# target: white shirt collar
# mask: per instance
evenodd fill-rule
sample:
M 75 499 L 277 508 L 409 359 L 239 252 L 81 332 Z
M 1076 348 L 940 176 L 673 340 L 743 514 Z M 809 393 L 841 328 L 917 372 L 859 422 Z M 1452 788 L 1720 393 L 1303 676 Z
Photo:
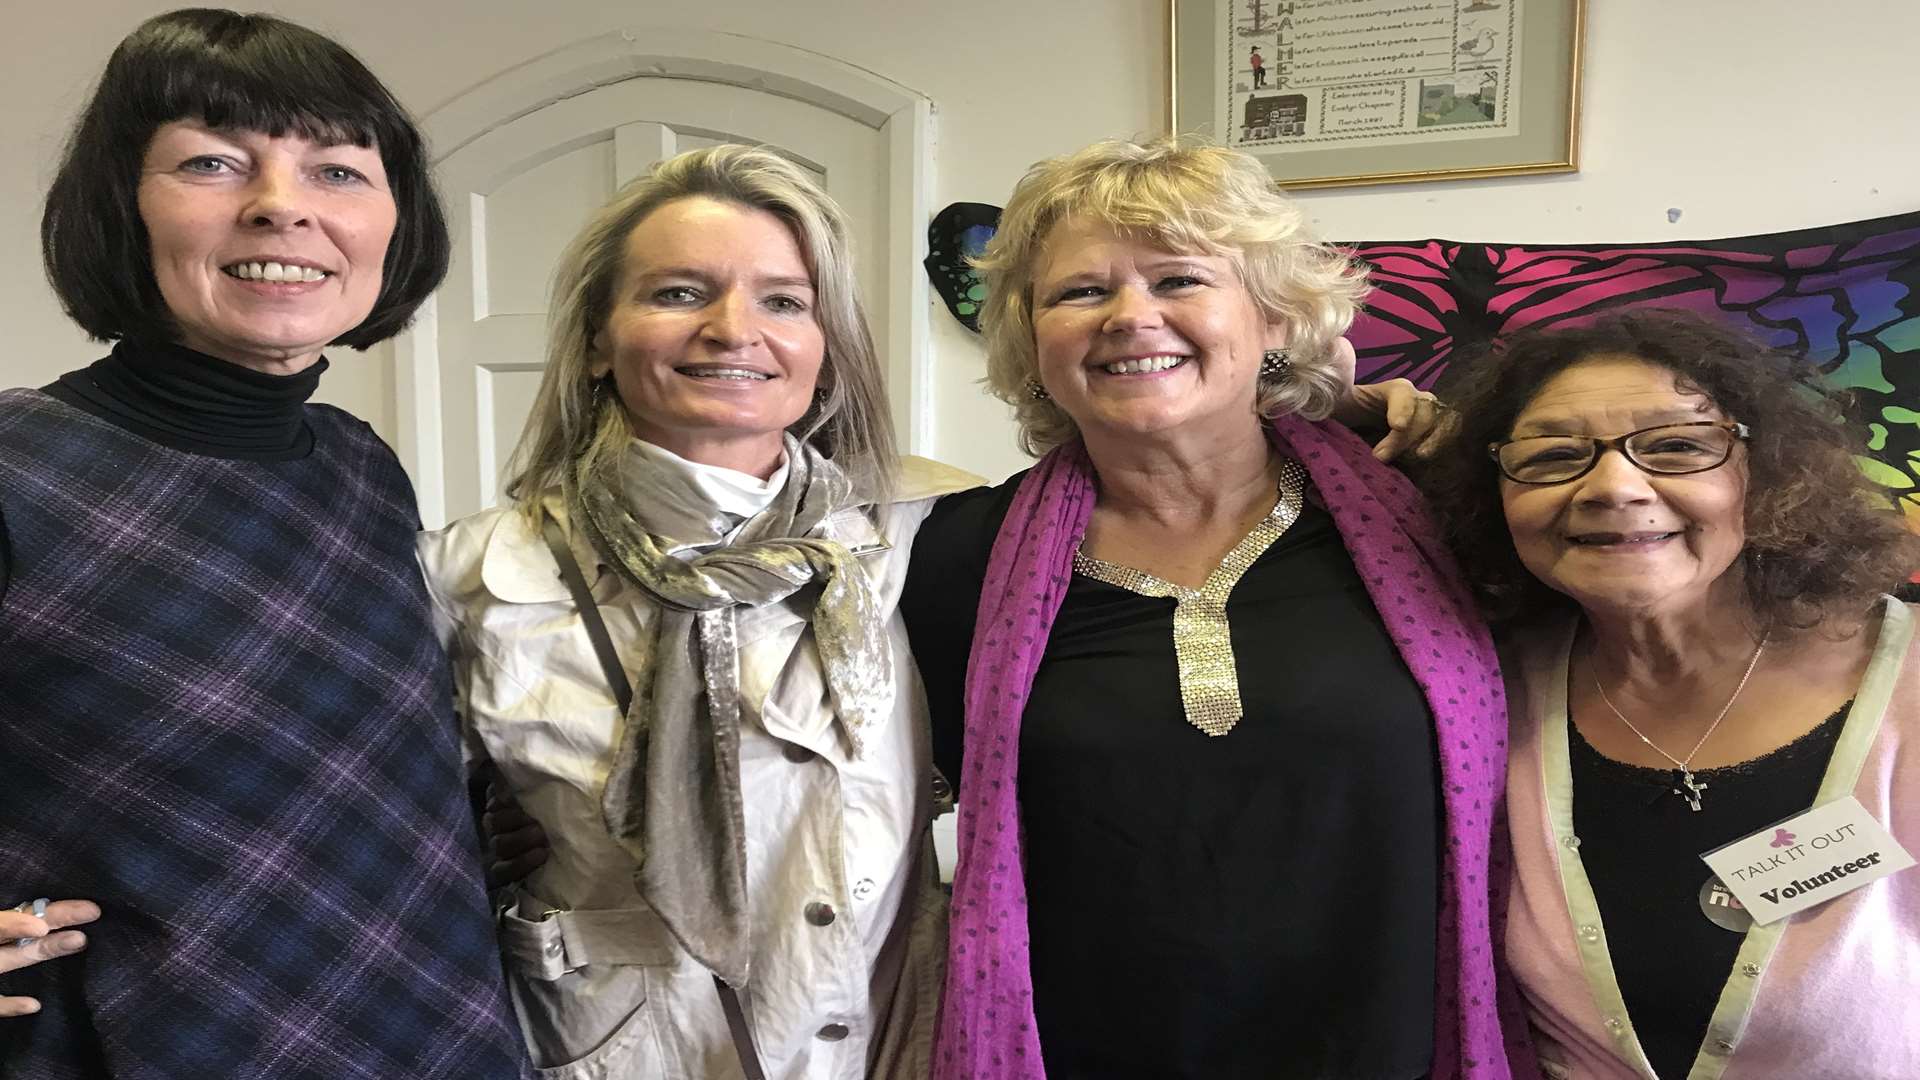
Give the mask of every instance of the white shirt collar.
M 655 444 L 638 439 L 631 440 L 621 464 L 621 480 L 624 494 L 636 507 L 647 501 L 664 499 L 690 507 L 701 507 L 732 519 L 721 541 L 730 540 L 747 521 L 767 508 L 784 488 L 796 445 L 791 435 L 783 435 L 783 450 L 777 470 L 766 479 L 732 469 L 691 461 Z M 690 537 L 662 538 L 685 542 Z

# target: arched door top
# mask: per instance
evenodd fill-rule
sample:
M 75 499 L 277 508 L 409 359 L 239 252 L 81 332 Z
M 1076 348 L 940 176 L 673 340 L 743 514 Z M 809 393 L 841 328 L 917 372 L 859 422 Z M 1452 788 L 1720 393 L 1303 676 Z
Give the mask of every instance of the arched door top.
M 932 438 L 930 297 L 922 268 L 932 196 L 932 103 L 922 94 L 830 56 L 742 35 L 674 28 L 635 27 L 602 34 L 532 59 L 483 80 L 426 113 L 421 124 L 436 162 L 443 162 L 490 133 L 569 98 L 636 79 L 677 79 L 727 85 L 790 98 L 844 117 L 872 130 L 886 149 L 885 242 L 863 253 L 863 263 L 882 274 L 886 285 L 884 338 L 880 342 L 895 422 L 903 452 L 927 454 Z M 438 312 L 430 300 L 410 331 L 395 341 L 396 450 L 415 481 L 423 518 L 431 528 L 446 520 L 445 470 L 448 464 L 443 438 Z
M 636 77 L 677 78 L 731 84 L 792 97 L 841 114 L 874 129 L 884 129 L 904 111 L 931 111 L 928 98 L 899 84 L 834 58 L 787 45 L 742 35 L 667 27 L 636 27 L 611 32 L 565 46 L 493 76 L 427 112 L 422 122 L 436 158 L 444 157 L 489 130 L 571 95 Z

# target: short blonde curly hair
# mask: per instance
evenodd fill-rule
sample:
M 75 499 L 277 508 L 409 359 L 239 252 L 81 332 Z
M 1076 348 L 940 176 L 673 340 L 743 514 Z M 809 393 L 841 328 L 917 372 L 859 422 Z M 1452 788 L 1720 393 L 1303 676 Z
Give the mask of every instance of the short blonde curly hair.
M 989 354 L 987 384 L 993 394 L 1014 407 L 1022 448 L 1036 457 L 1076 436 L 1073 420 L 1050 400 L 1035 400 L 1027 387 L 1038 375 L 1031 287 L 1050 230 L 1066 217 L 1089 218 L 1172 251 L 1227 257 L 1267 322 L 1284 326 L 1292 367 L 1288 379 L 1259 382 L 1253 409 L 1264 418 L 1296 412 L 1314 420 L 1325 417 L 1338 401 L 1345 382 L 1332 363 L 1332 344 L 1349 327 L 1368 288 L 1363 265 L 1310 234 L 1301 208 L 1277 188 L 1265 167 L 1250 155 L 1190 137 L 1167 137 L 1144 143 L 1112 139 L 1034 165 L 1017 185 L 1001 215 L 997 231 L 975 263 L 988 293 L 979 318 Z

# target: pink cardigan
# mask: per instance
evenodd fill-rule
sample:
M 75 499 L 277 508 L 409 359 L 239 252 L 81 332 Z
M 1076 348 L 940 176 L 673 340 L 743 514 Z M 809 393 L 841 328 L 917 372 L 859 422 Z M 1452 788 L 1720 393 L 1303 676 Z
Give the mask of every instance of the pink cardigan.
M 1748 930 L 1688 1080 L 1811 1080 L 1817 1078 L 1908 1080 L 1920 1076 L 1920 870 L 1907 870 L 1780 921 Z M 1559 1080 L 1653 1078 L 1627 1016 L 1608 956 L 1605 933 L 1574 837 L 1568 760 L 1567 665 L 1574 630 L 1570 622 L 1561 634 L 1544 634 L 1523 651 L 1512 673 L 1508 810 L 1514 855 L 1506 939 L 1507 961 L 1526 1000 L 1543 1075 Z M 1872 660 L 1854 701 L 1816 801 L 1823 803 L 1851 792 L 1909 851 L 1920 851 L 1920 641 L 1914 636 L 1914 610 L 1889 598 Z

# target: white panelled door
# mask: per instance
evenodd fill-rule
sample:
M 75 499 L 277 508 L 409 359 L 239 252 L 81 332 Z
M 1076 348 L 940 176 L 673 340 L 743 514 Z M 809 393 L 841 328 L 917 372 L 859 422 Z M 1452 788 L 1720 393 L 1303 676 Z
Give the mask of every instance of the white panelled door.
M 627 182 L 674 153 L 727 141 L 767 145 L 808 169 L 847 211 L 851 220 L 865 304 L 878 342 L 888 342 L 887 259 L 869 257 L 885 248 L 888 227 L 887 144 L 882 132 L 835 112 L 791 98 L 744 87 L 682 79 L 634 78 L 566 98 L 500 125 L 456 150 L 440 163 L 438 175 L 455 243 L 452 267 L 435 307 L 443 512 L 449 520 L 494 504 L 543 368 L 548 291 L 557 258 L 587 217 Z

